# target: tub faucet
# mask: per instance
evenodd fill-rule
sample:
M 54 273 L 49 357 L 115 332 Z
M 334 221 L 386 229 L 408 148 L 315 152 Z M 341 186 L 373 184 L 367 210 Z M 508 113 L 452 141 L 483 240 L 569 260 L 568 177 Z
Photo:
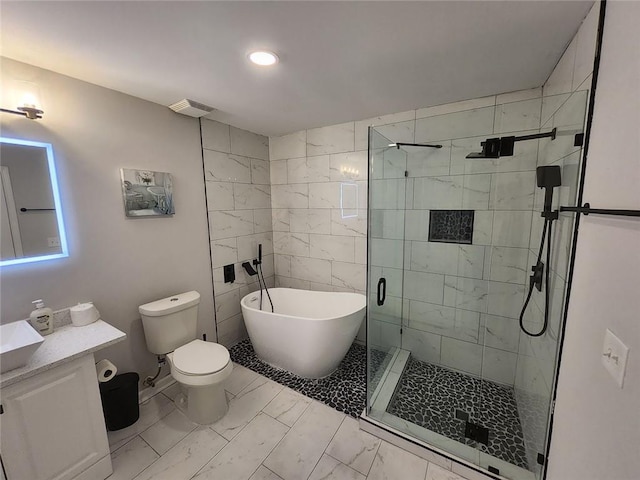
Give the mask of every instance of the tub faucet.
M 249 262 L 244 262 L 242 265 L 246 271 L 248 275 L 253 276 L 258 274 L 258 273 L 252 266 Z

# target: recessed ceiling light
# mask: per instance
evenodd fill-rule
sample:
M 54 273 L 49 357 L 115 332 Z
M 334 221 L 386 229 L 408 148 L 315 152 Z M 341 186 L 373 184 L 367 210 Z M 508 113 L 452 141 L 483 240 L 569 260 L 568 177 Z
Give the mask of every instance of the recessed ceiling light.
M 278 61 L 278 57 L 275 53 L 268 51 L 254 51 L 249 54 L 248 57 L 251 62 L 257 65 L 264 66 L 268 66 L 276 64 Z

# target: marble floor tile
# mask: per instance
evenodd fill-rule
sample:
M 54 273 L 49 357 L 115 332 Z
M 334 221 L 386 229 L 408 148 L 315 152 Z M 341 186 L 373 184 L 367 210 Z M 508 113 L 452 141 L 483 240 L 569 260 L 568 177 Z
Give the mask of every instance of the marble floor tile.
M 314 401 L 264 462 L 265 466 L 286 480 L 306 479 L 312 471 L 345 417 L 346 416 L 326 406 Z
M 191 478 L 213 457 L 227 444 L 226 440 L 208 427 L 202 426 L 193 431 L 154 463 L 135 478 L 135 480 L 187 480 Z
M 263 410 L 266 414 L 274 418 L 284 424 L 290 427 L 294 424 L 307 408 L 312 400 L 290 389 L 285 387 Z
M 457 474 L 443 468 L 435 464 L 430 463 L 427 471 L 426 480 L 465 480 L 464 478 Z
M 257 373 L 234 362 L 232 373 L 226 381 L 225 384 L 225 390 L 235 395 L 239 393 L 251 383 L 259 377 Z
M 175 408 L 174 404 L 165 395 L 155 395 L 148 400 L 140 404 L 140 416 L 137 422 L 126 428 L 116 431 L 108 432 L 108 439 L 110 446 L 112 452 L 119 448 L 140 433 L 148 428 L 162 418 L 172 412 Z
M 265 414 L 260 413 L 203 468 L 194 479 L 203 480 L 229 479 L 240 480 L 248 480 L 267 456 L 288 431 L 288 427 Z
M 262 376 L 259 376 L 229 402 L 229 409 L 226 415 L 220 420 L 210 427 L 228 440 L 230 440 L 265 407 L 271 402 L 282 389 L 282 386 Z
M 359 430 L 357 421 L 292 389 L 284 387 L 257 373 L 236 364 L 235 376 L 229 387 L 236 394 L 227 391 L 231 409 L 223 419 L 210 427 L 193 425 L 172 401 L 181 390 L 177 383 L 141 405 L 140 421 L 127 429 L 109 433 L 114 471 L 108 480 L 189 480 L 193 479 L 248 480 L 366 480 L 414 480 L 454 480 L 465 480 L 462 476 L 437 467 L 407 451 L 391 445 L 368 433 Z M 349 395 L 335 393 L 339 399 Z
M 394 479 L 411 480 L 424 480 L 427 470 L 428 462 L 406 451 L 388 443 L 383 440 L 376 454 L 371 470 L 367 478 L 369 480 L 390 480 Z
M 321 458 L 309 477 L 309 480 L 365 480 L 365 476 L 328 455 L 324 454 Z
M 280 477 L 262 465 L 256 470 L 256 471 L 250 478 L 249 480 L 282 480 Z
M 137 436 L 114 452 L 111 456 L 113 471 L 112 475 L 108 477 L 111 480 L 131 480 L 137 475 L 159 458 L 159 456 L 141 437 Z
M 177 382 L 175 382 L 161 392 L 161 393 L 166 396 L 171 400 L 175 402 L 176 401 L 176 397 L 181 393 L 183 393 L 183 389 L 181 385 Z
M 357 420 L 347 417 L 343 421 L 336 434 L 327 448 L 326 453 L 352 468 L 365 475 L 368 474 L 381 440 L 374 436 L 359 429 L 359 424 Z
M 140 434 L 143 440 L 147 442 L 157 453 L 161 455 L 165 453 L 172 447 L 194 430 L 198 425 L 190 421 L 182 411 L 176 409 L 164 417 Z

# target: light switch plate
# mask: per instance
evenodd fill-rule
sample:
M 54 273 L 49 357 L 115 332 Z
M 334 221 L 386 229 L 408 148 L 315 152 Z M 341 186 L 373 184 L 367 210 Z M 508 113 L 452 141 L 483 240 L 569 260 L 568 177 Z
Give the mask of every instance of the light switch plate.
M 602 353 L 602 362 L 606 369 L 615 380 L 620 388 L 622 388 L 623 384 L 629 348 L 617 337 L 608 329 L 606 329 Z

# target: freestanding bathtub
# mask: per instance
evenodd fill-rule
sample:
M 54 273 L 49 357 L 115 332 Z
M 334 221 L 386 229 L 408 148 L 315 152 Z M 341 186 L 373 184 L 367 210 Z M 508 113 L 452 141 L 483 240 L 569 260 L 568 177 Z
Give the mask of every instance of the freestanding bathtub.
M 285 288 L 271 288 L 269 293 L 273 302 L 275 314 L 271 312 L 271 305 L 264 290 L 262 309 L 260 311 L 260 291 L 250 293 L 241 299 L 241 307 L 246 327 L 254 349 L 259 358 L 272 366 L 284 369 L 301 377 L 314 379 L 328 376 L 336 369 L 346 354 L 355 338 L 365 314 L 366 299 L 364 295 L 355 293 L 320 292 Z

